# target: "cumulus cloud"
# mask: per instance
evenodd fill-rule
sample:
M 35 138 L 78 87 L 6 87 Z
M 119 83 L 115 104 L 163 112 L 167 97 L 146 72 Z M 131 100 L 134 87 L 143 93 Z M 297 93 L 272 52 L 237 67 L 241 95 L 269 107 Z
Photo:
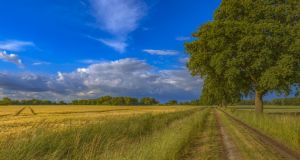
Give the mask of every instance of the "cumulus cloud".
M 97 21 L 99 28 L 100 28 L 116 37 L 112 40 L 101 40 L 102 43 L 110 47 L 111 47 L 120 52 L 124 52 L 127 46 L 126 42 L 128 34 L 135 30 L 139 26 L 139 22 L 146 12 L 146 4 L 141 0 L 90 0 L 93 10 L 93 14 Z
M 19 57 L 15 54 L 9 54 L 5 51 L 1 52 L 0 50 L 0 59 L 4 61 L 13 63 L 19 66 L 20 66 L 24 65 L 22 64 L 22 60 L 18 58 Z
M 20 51 L 24 49 L 25 47 L 34 46 L 36 45 L 32 42 L 24 41 L 12 40 L 8 40 L 10 41 L 0 41 L 0 49 L 4 50 L 13 51 Z
M 165 56 L 170 55 L 175 55 L 179 54 L 179 52 L 175 50 L 159 50 L 149 49 L 145 49 L 142 51 L 152 55 L 161 55 Z
M 0 76 L 0 85 L 2 89 L 13 90 L 20 91 L 39 92 L 47 91 L 48 90 L 47 85 L 48 80 L 47 77 L 44 77 L 32 74 L 24 74 L 18 75 L 6 73 L 1 73 Z
M 29 92 L 27 93 L 34 92 L 40 93 L 43 92 L 49 92 L 57 94 L 70 94 L 73 92 L 78 92 L 85 89 L 85 86 L 83 86 L 82 82 L 75 77 L 70 77 L 64 78 L 62 79 L 63 74 L 59 72 L 57 76 L 46 75 L 42 75 L 31 73 L 14 74 L 10 73 L 0 73 L 0 88 L 7 90 L 25 92 Z M 68 82 L 67 83 L 68 80 L 72 80 Z M 47 100 L 47 97 L 43 97 L 46 98 Z
M 28 92 L 33 95 L 38 95 L 34 93 L 38 93 L 41 98 L 48 96 L 53 98 L 57 97 L 61 99 L 84 98 L 93 98 L 104 95 L 121 96 L 132 96 L 136 97 L 151 96 L 164 101 L 170 99 L 186 100 L 198 98 L 202 82 L 200 78 L 191 77 L 189 73 L 186 69 L 174 70 L 158 70 L 144 61 L 135 59 L 122 59 L 115 61 L 105 61 L 90 65 L 84 68 L 79 68 L 73 72 L 65 73 L 60 72 L 56 75 L 48 75 L 48 76 L 29 73 L 25 74 L 16 74 L 0 73 L 0 88 L 10 92 L 15 91 L 21 92 L 20 93 L 19 97 L 21 97 L 23 92 Z

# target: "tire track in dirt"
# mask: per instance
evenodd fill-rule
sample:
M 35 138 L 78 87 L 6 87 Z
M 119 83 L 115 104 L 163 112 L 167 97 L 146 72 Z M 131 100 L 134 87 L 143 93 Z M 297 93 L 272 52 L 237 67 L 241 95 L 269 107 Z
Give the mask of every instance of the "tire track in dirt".
M 204 124 L 200 126 L 199 127 L 197 130 L 198 133 L 196 135 L 192 135 L 192 142 L 190 142 L 189 146 L 183 151 L 183 155 L 181 155 L 180 159 L 185 160 L 196 160 L 195 155 L 200 153 L 202 149 L 203 141 L 205 138 L 204 136 L 203 138 L 203 133 L 207 127 L 207 121 L 206 123 L 202 123 Z M 209 118 L 209 117 L 210 116 L 206 117 Z
M 102 110 L 98 111 L 100 110 L 96 111 L 98 110 L 92 111 L 74 111 L 60 112 L 46 113 L 47 114 L 74 114 L 89 113 L 103 113 L 107 112 L 120 111 L 129 111 L 132 109 L 112 109 L 108 110 L 104 110 L 100 111 Z
M 0 115 L 0 118 L 12 115 L 10 114 L 2 114 L 4 115 Z
M 220 113 L 216 111 L 215 110 L 215 115 L 217 122 L 218 130 L 219 130 L 222 141 L 223 151 L 224 151 L 223 154 L 222 159 L 227 160 L 242 160 L 242 157 L 239 150 L 235 144 L 234 142 L 229 135 L 227 131 L 223 125 L 220 118 Z
M 300 160 L 300 154 L 293 150 L 281 143 L 266 135 L 260 131 L 252 127 L 238 119 L 232 116 L 226 112 L 222 110 L 221 110 L 225 115 L 237 123 L 250 132 L 258 139 L 267 146 L 271 148 L 281 155 L 284 158 L 290 160 Z

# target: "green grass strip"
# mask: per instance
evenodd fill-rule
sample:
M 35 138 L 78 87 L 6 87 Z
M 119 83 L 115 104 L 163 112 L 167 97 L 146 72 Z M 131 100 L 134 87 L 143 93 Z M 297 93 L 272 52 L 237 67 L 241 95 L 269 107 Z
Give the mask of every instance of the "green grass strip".
M 208 110 L 204 110 L 206 111 L 198 112 L 190 116 L 180 120 L 173 123 L 168 127 L 164 129 L 159 131 L 152 135 L 143 139 L 143 140 L 136 144 L 130 145 L 124 145 L 120 150 L 116 151 L 111 151 L 98 159 L 111 160 L 181 160 L 182 156 L 182 151 L 190 144 L 193 137 L 198 131 L 199 127 L 203 125 L 208 114 Z
M 289 146 L 297 151 L 300 151 L 300 116 L 288 115 L 279 115 L 261 114 L 257 114 L 253 112 L 249 111 L 236 111 L 232 110 L 227 112 L 253 127 L 258 129 L 277 140 L 284 144 L 288 145 Z

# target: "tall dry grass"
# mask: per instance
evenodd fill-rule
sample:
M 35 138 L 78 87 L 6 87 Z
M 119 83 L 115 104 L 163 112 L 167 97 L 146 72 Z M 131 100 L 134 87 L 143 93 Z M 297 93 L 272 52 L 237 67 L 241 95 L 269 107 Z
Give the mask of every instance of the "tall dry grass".
M 12 160 L 25 159 L 92 159 L 113 158 L 118 159 L 118 154 L 120 159 L 129 158 L 133 156 L 136 157 L 136 153 L 140 153 L 140 157 L 144 157 L 150 151 L 160 153 L 163 159 L 169 159 L 168 156 L 174 157 L 179 151 L 180 146 L 184 146 L 193 130 L 199 122 L 201 115 L 197 109 L 170 113 L 158 114 L 146 114 L 114 121 L 113 120 L 102 123 L 93 124 L 82 127 L 69 128 L 63 131 L 51 132 L 47 131 L 43 132 L 43 127 L 34 136 L 32 135 L 19 139 L 6 139 L 0 145 L 0 159 L 14 159 Z M 125 152 L 119 152 L 125 149 L 131 149 Z M 163 147 L 158 149 L 157 147 Z M 112 155 L 108 157 L 107 155 Z

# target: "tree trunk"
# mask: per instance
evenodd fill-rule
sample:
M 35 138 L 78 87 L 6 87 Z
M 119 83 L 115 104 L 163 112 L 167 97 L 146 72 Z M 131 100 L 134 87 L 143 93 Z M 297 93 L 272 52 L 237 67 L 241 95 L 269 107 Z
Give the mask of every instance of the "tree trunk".
M 226 100 L 222 100 L 222 106 L 225 108 L 227 108 L 227 101 Z
M 255 102 L 255 108 L 257 113 L 263 113 L 263 108 L 264 110 L 263 103 L 263 94 L 260 92 L 256 91 L 255 95 L 256 93 Z

